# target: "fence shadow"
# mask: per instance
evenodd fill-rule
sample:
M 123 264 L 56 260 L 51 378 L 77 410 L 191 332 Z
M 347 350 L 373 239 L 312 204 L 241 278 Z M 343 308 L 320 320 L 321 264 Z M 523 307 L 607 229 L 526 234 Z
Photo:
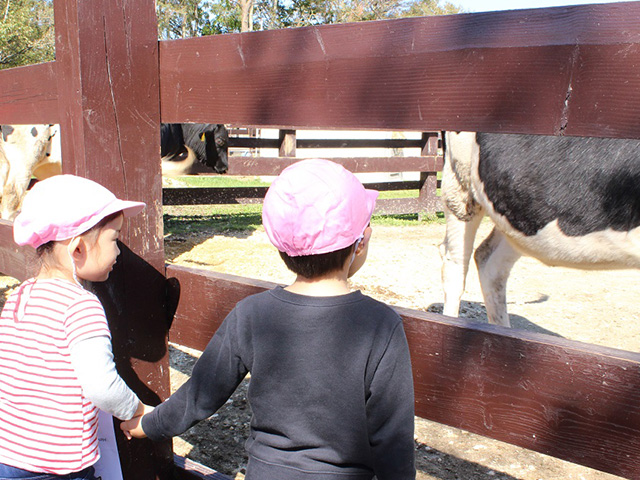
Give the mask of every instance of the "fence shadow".
M 483 323 L 488 323 L 487 313 L 484 304 L 477 302 L 462 301 L 460 305 L 460 317 L 474 322 Z M 543 328 L 527 318 L 514 314 L 509 315 L 512 328 L 564 338 L 559 334 L 553 331 Z M 430 312 L 441 314 L 443 313 L 443 303 L 433 303 L 425 309 Z M 544 295 L 538 299 L 531 303 L 539 303 L 547 301 L 549 297 Z
M 184 253 L 203 243 L 208 239 L 217 236 L 239 239 L 248 239 L 261 224 L 261 213 L 202 214 L 198 215 L 177 213 L 173 214 L 164 213 L 163 217 L 165 240 L 166 260 L 171 262 Z
M 509 474 L 495 470 L 472 461 L 466 460 L 431 447 L 427 444 L 416 441 L 416 467 L 418 474 L 425 474 L 432 478 L 440 480 L 457 480 L 461 479 L 474 480 L 518 480 L 517 478 Z

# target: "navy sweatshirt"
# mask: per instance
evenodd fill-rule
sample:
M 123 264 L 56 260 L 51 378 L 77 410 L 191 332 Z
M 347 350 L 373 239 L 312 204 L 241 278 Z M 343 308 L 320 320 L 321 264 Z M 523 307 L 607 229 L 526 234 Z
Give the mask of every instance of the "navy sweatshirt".
M 251 432 L 246 444 L 249 458 L 246 480 L 370 480 L 375 475 L 378 480 L 415 480 L 414 451 L 414 396 L 409 352 L 401 319 L 390 307 L 357 291 L 342 296 L 312 297 L 295 294 L 278 288 L 245 298 L 229 314 L 194 367 L 191 378 L 177 391 L 142 420 L 143 431 L 153 440 L 170 439 L 211 415 L 226 402 L 247 373 L 252 372 L 247 396 L 252 409 Z

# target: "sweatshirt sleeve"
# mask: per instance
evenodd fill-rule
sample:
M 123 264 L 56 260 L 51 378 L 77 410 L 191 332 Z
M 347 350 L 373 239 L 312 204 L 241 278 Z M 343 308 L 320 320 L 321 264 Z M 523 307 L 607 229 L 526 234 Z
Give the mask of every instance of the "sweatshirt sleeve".
M 370 395 L 367 401 L 367 413 L 370 436 L 369 440 L 373 452 L 374 472 L 378 480 L 415 480 L 414 411 L 414 395 L 410 356 L 406 338 L 401 322 L 399 322 L 378 365 L 370 387 Z
M 227 317 L 210 341 L 205 350 L 194 366 L 191 377 L 170 397 L 142 419 L 142 427 L 146 435 L 153 440 L 165 440 L 181 434 L 200 421 L 207 418 L 217 411 L 231 396 L 248 371 L 241 359 L 238 351 L 236 330 L 237 328 L 235 308 Z

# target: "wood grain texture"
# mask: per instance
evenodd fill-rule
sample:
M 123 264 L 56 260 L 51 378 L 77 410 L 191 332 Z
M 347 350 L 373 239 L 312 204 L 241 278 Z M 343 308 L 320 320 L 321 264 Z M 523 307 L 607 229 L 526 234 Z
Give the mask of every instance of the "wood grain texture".
M 56 66 L 54 62 L 48 62 L 39 64 L 9 69 L 0 71 L 0 114 L 1 124 L 39 124 L 58 123 L 58 101 L 56 77 Z
M 422 172 L 434 172 L 441 171 L 444 163 L 443 156 L 433 155 L 429 156 L 409 157 L 352 157 L 332 158 L 331 160 L 342 165 L 350 171 L 355 173 L 376 172 L 407 172 L 411 171 Z M 299 158 L 281 157 L 251 157 L 231 156 L 229 160 L 229 175 L 277 175 L 288 166 L 302 159 Z
M 121 236 L 121 254 L 107 282 L 91 285 L 103 304 L 109 322 L 116 365 L 120 374 L 144 403 L 156 405 L 170 394 L 167 339 L 168 321 L 168 285 L 164 276 L 164 255 L 162 229 L 159 142 L 160 119 L 159 108 L 157 25 L 154 0 L 99 0 L 92 2 L 77 0 L 55 0 L 57 50 L 56 57 L 63 163 L 63 171 L 97 180 L 120 198 L 142 200 L 148 205 L 143 213 L 126 220 Z M 173 468 L 172 442 L 127 441 L 117 427 L 116 436 L 125 480 L 171 479 Z
M 166 122 L 215 122 L 288 128 L 399 129 L 426 131 L 447 130 L 603 136 L 640 138 L 637 106 L 640 101 L 640 2 L 625 3 L 403 19 L 217 36 L 160 43 L 162 120 Z

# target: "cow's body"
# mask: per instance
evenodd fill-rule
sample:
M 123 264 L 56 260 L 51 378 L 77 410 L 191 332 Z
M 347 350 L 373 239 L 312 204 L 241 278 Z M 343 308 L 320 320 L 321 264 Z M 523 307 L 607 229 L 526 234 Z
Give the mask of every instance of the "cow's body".
M 12 220 L 18 212 L 33 175 L 39 180 L 61 173 L 60 137 L 58 133 L 58 125 L 2 125 L 0 140 L 0 185 L 2 185 L 2 197 L 0 203 L 0 218 Z
M 183 175 L 200 171 L 197 167 L 205 167 L 218 173 L 225 173 L 228 168 L 227 148 L 228 144 L 228 132 L 223 124 L 199 124 L 185 123 L 183 124 L 161 124 L 161 142 L 162 174 L 167 175 Z
M 506 326 L 510 324 L 506 308 L 506 284 L 511 268 L 522 254 L 534 257 L 547 264 L 585 269 L 640 268 L 640 142 L 635 140 L 462 133 L 446 132 L 446 156 L 442 182 L 442 192 L 447 228 L 442 250 L 443 259 L 444 315 L 457 316 L 476 232 L 483 216 L 488 215 L 495 225 L 493 230 L 474 253 L 489 321 Z

